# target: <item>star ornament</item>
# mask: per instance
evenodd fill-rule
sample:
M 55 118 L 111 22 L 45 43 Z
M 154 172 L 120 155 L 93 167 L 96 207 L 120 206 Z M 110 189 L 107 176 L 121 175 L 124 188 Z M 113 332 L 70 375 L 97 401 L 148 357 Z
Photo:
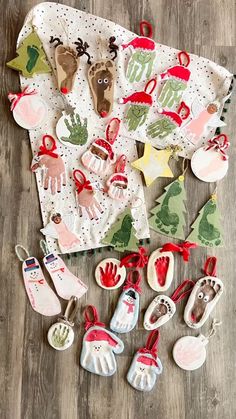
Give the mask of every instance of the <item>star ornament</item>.
M 157 177 L 173 177 L 173 174 L 168 164 L 169 159 L 172 154 L 172 151 L 167 149 L 163 150 L 157 150 L 150 145 L 152 144 L 145 144 L 144 152 L 143 156 L 139 159 L 131 163 L 131 166 L 143 172 L 145 180 L 146 186 L 149 187 Z

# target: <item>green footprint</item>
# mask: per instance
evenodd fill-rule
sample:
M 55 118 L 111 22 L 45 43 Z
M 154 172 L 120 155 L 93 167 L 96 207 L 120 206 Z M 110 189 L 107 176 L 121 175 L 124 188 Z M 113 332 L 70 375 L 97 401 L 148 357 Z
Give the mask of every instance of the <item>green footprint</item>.
M 39 50 L 37 46 L 33 45 L 27 47 L 27 54 L 29 58 L 26 65 L 26 69 L 28 73 L 32 73 L 33 70 L 36 65 L 39 55 Z

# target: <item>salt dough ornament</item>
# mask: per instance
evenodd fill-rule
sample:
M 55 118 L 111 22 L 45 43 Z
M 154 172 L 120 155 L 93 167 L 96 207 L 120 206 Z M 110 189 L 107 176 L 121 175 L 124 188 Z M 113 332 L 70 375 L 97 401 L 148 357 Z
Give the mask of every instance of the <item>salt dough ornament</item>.
M 81 242 L 73 231 L 75 218 L 72 213 L 67 214 L 63 216 L 59 213 L 54 213 L 50 218 L 49 222 L 44 228 L 40 230 L 42 234 L 58 240 L 58 244 L 61 252 L 66 253 L 70 251 L 76 251 Z
M 100 56 L 100 60 L 96 61 L 89 66 L 88 75 L 88 80 L 93 100 L 95 112 L 102 118 L 108 117 L 111 113 L 113 108 L 114 96 L 114 89 L 116 77 L 116 67 L 114 61 L 117 55 L 117 49 L 115 43 L 115 37 L 109 37 L 109 50 L 112 54 L 116 49 L 116 53 L 112 59 L 107 59 L 103 57 L 102 45 L 102 41 L 100 37 L 97 38 L 97 43 Z M 113 40 L 111 43 L 111 38 Z
M 138 251 L 138 240 L 135 234 L 136 232 L 134 226 L 133 227 L 134 220 L 132 216 L 131 210 L 132 209 L 128 208 L 122 212 L 115 223 L 111 226 L 105 235 L 101 242 L 107 245 L 113 246 L 115 250 L 122 252 L 127 251 Z
M 44 253 L 43 263 L 49 274 L 52 280 L 58 295 L 65 300 L 69 300 L 73 296 L 78 299 L 79 299 L 87 292 L 88 288 L 84 283 L 69 270 L 63 261 L 58 254 L 54 253 L 50 253 L 44 240 L 40 240 L 40 246 Z
M 187 295 L 191 292 L 195 284 L 192 280 L 186 280 L 181 283 L 174 292 L 171 297 L 164 295 L 159 295 L 155 297 L 148 307 L 145 313 L 143 325 L 146 330 L 153 330 L 158 328 L 164 324 L 172 318 L 176 311 L 176 304 L 179 302 Z M 187 291 L 183 289 L 188 287 Z
M 174 360 L 179 367 L 184 370 L 191 371 L 195 370 L 201 367 L 205 363 L 206 357 L 206 347 L 209 342 L 210 338 L 215 335 L 216 331 L 216 326 L 218 326 L 222 323 L 214 319 L 212 325 L 210 332 L 207 336 L 200 334 L 197 337 L 193 336 L 185 336 L 177 340 L 173 348 L 173 356 Z
M 168 164 L 169 159 L 172 154 L 172 151 L 165 149 L 159 151 L 152 147 L 150 143 L 145 143 L 143 156 L 137 160 L 132 162 L 131 166 L 143 172 L 143 173 L 147 187 L 151 185 L 157 177 L 173 177 L 173 174 Z
M 100 175 L 104 175 L 108 171 L 110 167 L 115 161 L 115 155 L 112 147 L 118 135 L 120 124 L 120 120 L 117 118 L 112 118 L 110 122 L 106 128 L 106 139 L 102 138 L 98 138 L 92 143 L 90 147 L 81 157 L 81 162 L 88 170 Z
M 77 205 L 79 212 L 80 217 L 84 216 L 83 215 L 83 208 L 88 215 L 90 220 L 98 220 L 98 211 L 101 215 L 103 212 L 103 210 L 96 198 L 96 194 L 90 181 L 86 177 L 84 173 L 80 170 L 77 169 L 73 171 L 73 178 L 75 182 L 76 190 L 76 199 Z
M 39 263 L 35 257 L 29 255 L 29 253 L 24 247 L 20 245 L 15 245 L 15 251 L 17 256 L 22 263 L 23 261 L 22 268 L 23 278 L 26 291 L 31 305 L 33 310 L 44 316 L 53 316 L 59 314 L 61 311 L 61 307 L 60 302 L 56 295 L 53 291 L 49 286 L 45 278 Z M 22 258 L 19 252 L 19 249 L 23 250 L 27 256 L 26 258 Z
M 40 39 L 37 34 L 35 30 L 34 30 L 24 39 L 19 47 L 16 51 L 17 57 L 10 61 L 6 65 L 13 69 L 21 72 L 23 77 L 32 77 L 36 74 L 45 73 L 51 73 L 51 68 L 46 62 L 46 56 Z
M 73 89 L 75 79 L 79 66 L 80 62 L 80 58 L 84 53 L 88 58 L 87 63 L 91 65 L 90 56 L 86 50 L 90 46 L 85 42 L 83 42 L 81 38 L 78 38 L 78 41 L 73 44 L 77 45 L 75 50 L 68 46 L 64 46 L 62 41 L 58 38 L 50 37 L 50 43 L 52 44 L 56 42 L 55 53 L 56 72 L 58 87 L 62 94 L 69 94 Z
M 123 283 L 126 277 L 126 268 L 120 266 L 120 261 L 114 258 L 107 258 L 103 260 L 102 260 L 97 266 L 95 270 L 95 278 L 97 283 L 100 287 L 104 289 L 111 290 L 119 288 Z
M 224 288 L 223 283 L 220 279 L 216 277 L 216 264 L 217 260 L 216 257 L 209 257 L 206 261 L 203 271 L 206 276 L 198 280 L 192 290 L 186 305 L 184 313 L 184 320 L 187 325 L 192 328 L 196 329 L 202 327 L 208 318 L 213 309 L 217 303 L 223 292 Z
M 110 325 L 110 329 L 118 333 L 127 333 L 134 329 L 136 325 L 138 320 L 140 301 L 141 287 L 140 289 L 141 276 L 137 270 L 133 270 L 128 273 L 126 281 L 123 287 L 123 291 L 120 296 L 114 313 L 111 320 Z
M 57 137 L 61 143 L 67 146 L 74 147 L 81 146 L 85 144 L 88 139 L 87 118 L 84 119 L 82 123 L 80 116 L 77 112 L 73 112 L 69 114 L 63 111 L 61 117 L 58 121 L 56 127 L 56 133 Z
M 199 246 L 206 247 L 216 247 L 223 246 L 223 239 L 221 230 L 220 219 L 220 215 L 219 210 L 217 204 L 217 195 L 215 192 L 201 209 L 198 216 L 192 225 L 191 224 L 192 231 L 187 238 L 188 241 L 196 242 Z
M 128 131 L 135 131 L 146 122 L 149 110 L 153 103 L 153 99 L 151 95 L 156 87 L 156 79 L 151 79 L 146 85 L 143 91 L 139 91 L 134 93 L 127 97 L 119 99 L 119 103 L 124 104 L 130 104 L 130 105 L 126 114 L 125 119 Z
M 165 72 L 158 76 L 158 81 L 165 81 L 164 85 L 158 98 L 158 102 L 162 108 L 168 107 L 170 109 L 179 104 L 181 100 L 183 94 L 187 87 L 188 82 L 191 74 L 190 70 L 187 68 L 190 62 L 190 57 L 186 51 L 181 51 L 178 55 L 179 65 L 170 68 Z
M 228 170 L 228 157 L 225 153 L 225 151 L 230 145 L 228 138 L 225 134 L 221 134 L 209 140 L 207 145 L 196 150 L 191 159 L 191 168 L 195 176 L 199 179 L 205 182 L 215 182 L 221 180 L 226 174 Z
M 9 93 L 8 98 L 11 103 L 11 110 L 14 118 L 17 124 L 23 128 L 30 130 L 31 129 L 35 129 L 43 125 L 47 116 L 47 106 L 43 99 L 38 95 L 36 90 L 31 90 L 29 86 L 26 86 L 21 93 Z
M 125 155 L 121 155 L 117 161 L 116 164 L 115 169 L 115 173 L 109 177 L 109 178 L 106 183 L 107 187 L 107 192 L 109 196 L 113 199 L 120 201 L 124 201 L 127 197 L 128 191 L 128 178 L 126 174 L 125 176 L 125 166 L 126 168 L 127 159 Z
M 61 187 L 66 185 L 66 179 L 65 166 L 62 157 L 58 155 L 57 150 L 56 142 L 54 138 L 50 135 L 44 135 L 42 140 L 42 144 L 39 149 L 39 151 L 36 156 L 34 156 L 31 166 L 31 170 L 34 172 L 43 171 L 43 186 L 44 190 L 49 190 L 52 195 L 61 192 Z M 46 142 L 49 141 L 49 144 Z
M 129 60 L 126 73 L 126 77 L 130 83 L 138 82 L 147 80 L 151 77 L 156 57 L 156 44 L 152 39 L 152 27 L 150 23 L 143 20 L 140 24 L 140 31 L 141 37 L 138 36 L 128 43 L 126 44 L 122 44 L 121 46 L 123 49 L 130 48 L 132 52 L 132 54 Z M 144 33 L 145 27 L 148 32 L 146 37 Z
M 177 112 L 169 111 L 170 110 L 157 109 L 160 116 L 157 120 L 150 124 L 147 128 L 147 135 L 152 138 L 164 138 L 179 128 L 180 128 L 184 120 L 188 118 L 190 111 L 189 107 L 184 103 L 186 102 L 181 102 Z
M 64 315 L 58 318 L 56 323 L 55 323 L 49 328 L 47 336 L 48 342 L 55 350 L 62 351 L 67 349 L 73 344 L 74 340 L 74 333 L 73 329 L 74 323 L 74 319 L 77 313 L 78 309 L 78 301 L 76 297 L 72 296 L 69 301 L 66 308 Z
M 86 370 L 92 373 L 103 376 L 110 376 L 114 374 L 117 368 L 115 356 L 114 354 L 118 354 L 123 352 L 124 346 L 123 342 L 114 334 L 106 329 L 104 323 L 99 322 L 96 308 L 90 305 L 86 307 L 85 314 L 85 326 L 86 332 L 83 338 L 82 349 L 80 359 L 81 366 Z
M 150 332 L 145 347 L 139 349 L 134 356 L 127 375 L 127 380 L 131 386 L 137 390 L 147 392 L 152 390 L 156 383 L 157 375 L 161 374 L 163 370 L 162 364 L 158 356 L 157 348 L 159 342 L 160 334 L 158 330 Z

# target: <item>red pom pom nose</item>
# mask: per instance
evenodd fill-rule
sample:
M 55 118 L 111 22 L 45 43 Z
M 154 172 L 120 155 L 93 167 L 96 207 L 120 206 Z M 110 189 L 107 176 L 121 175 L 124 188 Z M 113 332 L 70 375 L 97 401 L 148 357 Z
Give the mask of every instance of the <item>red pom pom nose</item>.
M 105 111 L 101 111 L 100 114 L 101 117 L 104 118 L 109 114 Z
M 61 87 L 60 92 L 61 90 L 61 93 L 65 94 L 69 93 L 68 89 L 65 87 Z

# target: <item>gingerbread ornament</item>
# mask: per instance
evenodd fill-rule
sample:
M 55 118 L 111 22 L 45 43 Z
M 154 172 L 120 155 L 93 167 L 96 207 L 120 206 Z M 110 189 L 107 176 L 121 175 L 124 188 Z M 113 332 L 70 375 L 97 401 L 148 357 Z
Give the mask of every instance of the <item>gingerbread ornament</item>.
M 84 173 L 80 170 L 73 170 L 73 178 L 75 182 L 76 190 L 76 199 L 77 205 L 79 212 L 80 217 L 84 216 L 83 215 L 83 208 L 91 220 L 95 219 L 98 220 L 98 214 L 102 214 L 103 210 L 101 206 L 97 200 L 95 196 L 96 194 L 90 181 L 86 178 Z
M 127 197 L 128 189 L 128 178 L 126 174 L 125 176 L 125 168 L 127 161 L 127 159 L 125 155 L 121 155 L 117 161 L 116 164 L 115 169 L 115 173 L 108 178 L 107 182 L 108 194 L 111 198 L 119 201 L 123 201 Z

